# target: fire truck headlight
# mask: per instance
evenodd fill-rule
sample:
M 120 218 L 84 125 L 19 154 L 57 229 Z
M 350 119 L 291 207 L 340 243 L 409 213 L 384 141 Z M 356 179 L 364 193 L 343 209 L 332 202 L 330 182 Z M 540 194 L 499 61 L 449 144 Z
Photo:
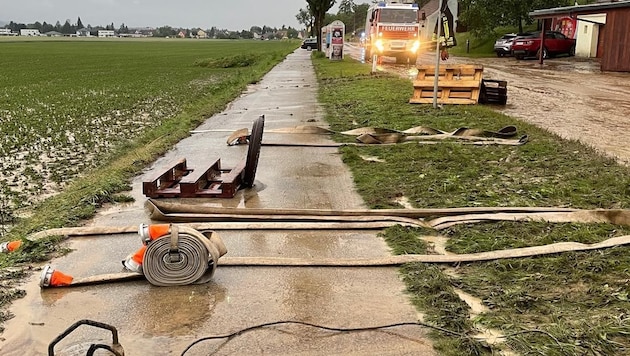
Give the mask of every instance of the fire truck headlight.
M 381 52 L 385 51 L 384 50 L 384 46 L 383 41 L 379 39 L 375 43 L 376 48 Z
M 412 53 L 416 53 L 419 50 L 420 46 L 420 41 L 414 41 L 413 46 L 412 44 L 411 51 Z

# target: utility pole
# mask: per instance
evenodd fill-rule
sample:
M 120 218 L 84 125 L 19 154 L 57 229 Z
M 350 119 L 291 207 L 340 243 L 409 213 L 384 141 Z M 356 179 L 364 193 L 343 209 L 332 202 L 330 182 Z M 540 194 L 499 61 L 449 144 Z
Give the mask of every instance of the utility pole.
M 440 55 L 440 42 L 441 30 L 442 14 L 442 10 L 443 0 L 439 0 L 439 5 L 437 23 L 437 38 L 436 53 L 435 76 L 434 80 L 433 103 L 433 108 L 436 109 L 438 108 L 437 100 L 438 86 L 439 75 Z

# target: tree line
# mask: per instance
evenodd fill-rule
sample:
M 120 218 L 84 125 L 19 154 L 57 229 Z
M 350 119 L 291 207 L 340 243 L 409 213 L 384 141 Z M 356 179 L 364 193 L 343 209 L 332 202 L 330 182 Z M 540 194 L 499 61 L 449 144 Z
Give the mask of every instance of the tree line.
M 163 26 L 150 30 L 152 37 L 174 37 L 182 33 L 187 37 L 196 36 L 200 29 L 205 31 L 208 37 L 220 39 L 252 39 L 257 37 L 273 39 L 292 38 L 299 38 L 299 32 L 296 28 L 283 26 L 281 28 L 266 26 L 251 26 L 250 28 L 239 31 L 234 31 L 213 27 L 209 29 L 193 28 L 182 28 L 167 26 Z M 128 34 L 137 31 L 137 29 L 131 29 L 125 24 L 115 27 L 114 23 L 104 26 L 84 26 L 79 16 L 76 23 L 72 23 L 67 19 L 63 25 L 58 20 L 55 25 L 44 22 L 36 22 L 28 24 L 11 22 L 3 27 L 9 29 L 15 33 L 19 33 L 21 29 L 37 29 L 41 33 L 47 33 L 53 31 L 68 35 L 76 34 L 78 30 L 85 29 L 89 31 L 92 35 L 96 35 L 99 30 L 112 30 L 119 34 Z M 144 33 L 149 31 L 143 29 Z
M 95 33 L 99 30 L 113 30 L 119 33 L 129 33 L 129 29 L 125 24 L 121 24 L 117 29 L 112 22 L 110 25 L 93 27 L 90 25 L 84 26 L 79 16 L 76 23 L 72 23 L 67 19 L 63 25 L 58 20 L 54 25 L 46 22 L 47 21 L 41 22 L 37 21 L 31 24 L 17 23 L 12 21 L 3 27 L 9 29 L 13 32 L 19 33 L 21 29 L 37 29 L 41 33 L 45 33 L 55 31 L 64 34 L 74 34 L 81 29 L 86 29 Z

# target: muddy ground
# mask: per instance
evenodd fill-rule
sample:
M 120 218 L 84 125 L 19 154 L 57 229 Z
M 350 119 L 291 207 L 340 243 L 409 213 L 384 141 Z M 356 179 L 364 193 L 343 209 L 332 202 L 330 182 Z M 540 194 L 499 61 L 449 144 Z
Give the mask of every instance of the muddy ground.
M 468 58 L 452 56 L 441 64 L 480 64 L 484 66 L 484 78 L 506 80 L 508 84 L 508 100 L 505 106 L 493 105 L 496 110 L 546 129 L 564 138 L 578 140 L 595 148 L 602 153 L 616 158 L 624 164 L 630 164 L 630 102 L 630 73 L 601 72 L 598 60 L 569 57 L 549 59 L 541 66 L 537 60 L 517 60 L 511 57 L 497 58 Z M 383 65 L 379 66 L 379 70 L 392 71 L 408 77 L 414 66 L 396 65 L 385 58 Z M 417 64 L 435 64 L 435 55 L 431 53 L 420 57 Z M 350 47 L 346 53 L 354 58 L 361 59 L 360 48 Z

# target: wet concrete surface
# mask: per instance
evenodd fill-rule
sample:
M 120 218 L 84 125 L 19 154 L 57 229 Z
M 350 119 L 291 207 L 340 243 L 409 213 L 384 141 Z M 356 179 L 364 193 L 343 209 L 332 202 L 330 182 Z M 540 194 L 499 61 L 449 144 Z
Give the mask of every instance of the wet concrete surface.
M 223 335 L 259 324 L 284 320 L 293 320 L 343 328 L 355 328 L 414 321 L 421 317 L 410 303 L 395 268 L 262 268 L 219 267 L 210 283 L 178 287 L 154 287 L 144 280 L 94 286 L 40 290 L 38 272 L 23 285 L 28 296 L 13 303 L 10 311 L 16 316 L 6 323 L 0 346 L 0 355 L 45 355 L 48 343 L 78 320 L 89 319 L 109 324 L 117 328 L 126 355 L 178 355 L 198 338 L 214 335 Z M 94 226 L 132 226 L 149 222 L 140 184 L 169 162 L 185 156 L 190 167 L 200 166 L 211 159 L 221 158 L 222 167 L 232 167 L 245 158 L 247 146 L 228 147 L 225 143 L 229 131 L 252 126 L 254 120 L 264 113 L 266 129 L 310 124 L 323 125 L 321 111 L 316 99 L 317 85 L 310 60 L 310 52 L 298 49 L 223 112 L 207 120 L 198 130 L 202 131 L 182 141 L 133 182 L 134 203 L 102 210 L 90 224 Z M 351 177 L 335 148 L 279 147 L 262 146 L 255 187 L 241 191 L 232 199 L 190 199 L 185 201 L 220 207 L 265 208 L 310 208 L 333 209 L 364 208 L 362 201 L 354 191 Z M 258 354 L 281 355 L 422 355 L 434 353 L 423 328 L 408 326 L 356 333 L 338 333 L 297 325 L 285 325 L 262 329 L 257 329 L 228 340 L 207 340 L 192 347 L 185 355 L 241 355 Z M 228 248 L 228 256 L 303 257 L 376 257 L 390 255 L 387 245 L 374 231 L 221 231 L 220 235 Z M 76 278 L 122 271 L 121 260 L 141 246 L 136 234 L 71 239 L 69 246 L 74 252 L 50 262 L 53 267 Z M 110 343 L 111 333 L 84 326 L 56 347 L 57 355 L 84 355 L 90 343 Z M 326 136 L 273 134 L 264 134 L 263 142 L 330 142 Z
M 588 59 L 573 57 L 559 57 L 546 60 L 542 66 L 535 60 L 517 60 L 511 57 L 495 58 L 469 58 L 452 56 L 440 64 L 480 64 L 484 66 L 484 78 L 504 80 L 508 81 L 508 100 L 505 106 L 491 105 L 498 111 L 543 128 L 566 139 L 578 140 L 593 147 L 601 153 L 615 158 L 623 164 L 630 164 L 630 117 L 630 73 L 601 72 L 597 59 Z M 404 77 L 408 77 L 414 66 L 395 65 L 387 57 L 378 70 L 395 72 Z M 420 56 L 417 64 L 435 65 L 435 53 L 427 53 Z M 357 59 L 362 60 L 362 53 L 359 47 L 347 46 L 345 53 Z

